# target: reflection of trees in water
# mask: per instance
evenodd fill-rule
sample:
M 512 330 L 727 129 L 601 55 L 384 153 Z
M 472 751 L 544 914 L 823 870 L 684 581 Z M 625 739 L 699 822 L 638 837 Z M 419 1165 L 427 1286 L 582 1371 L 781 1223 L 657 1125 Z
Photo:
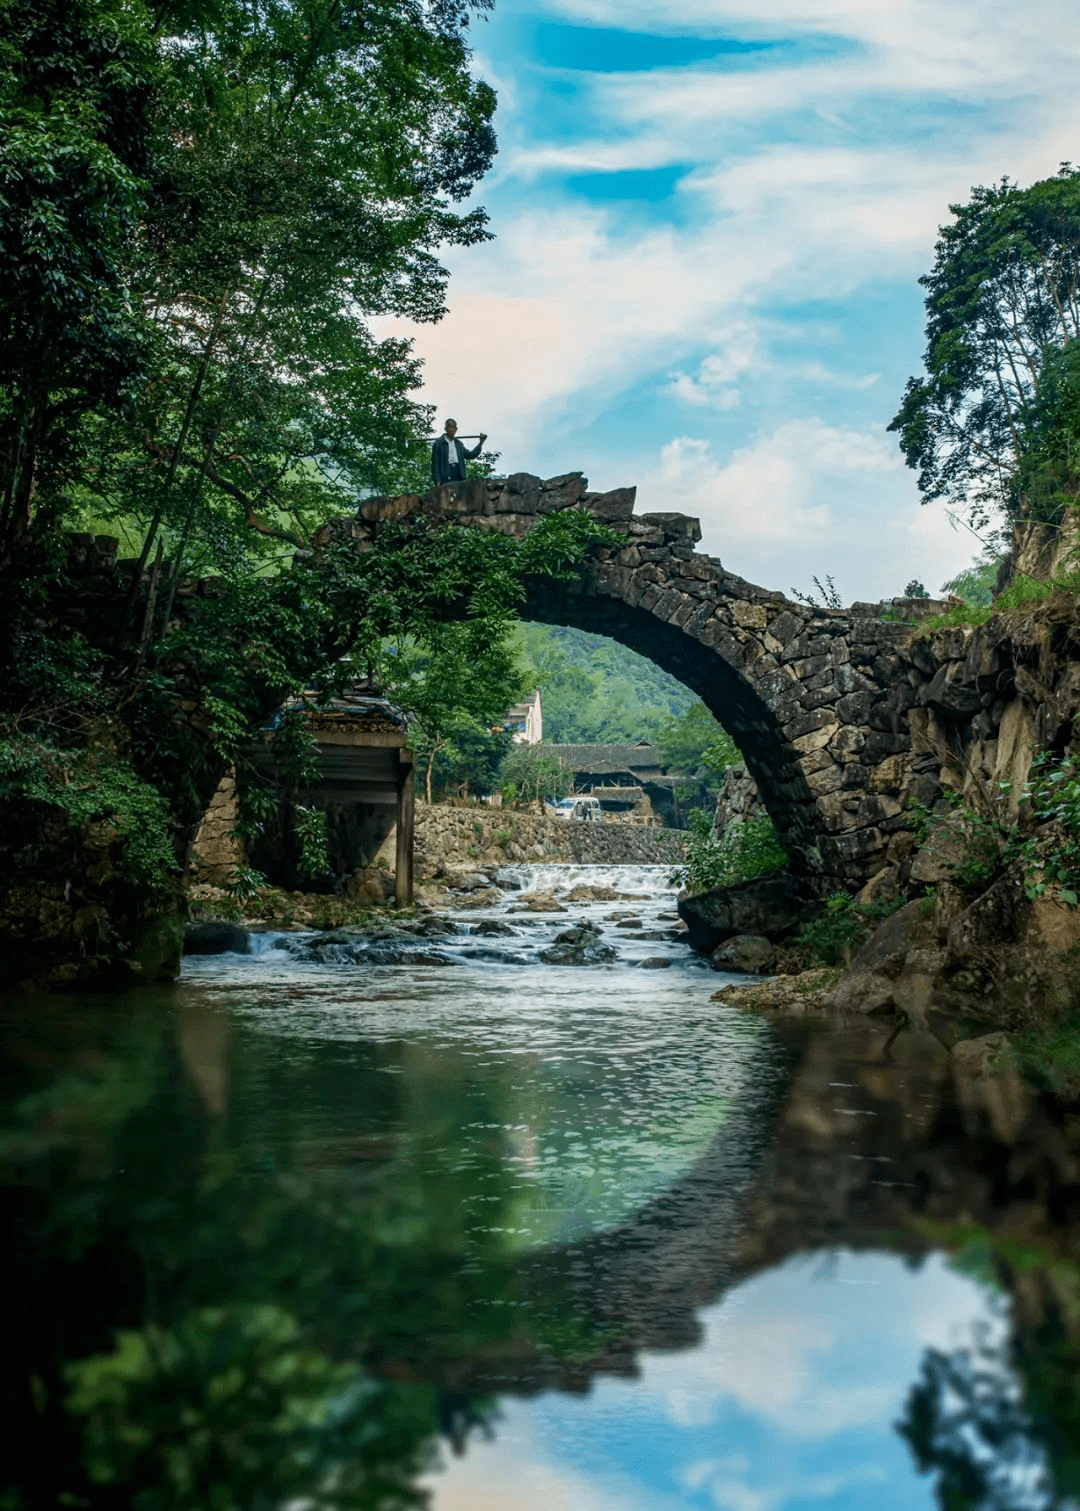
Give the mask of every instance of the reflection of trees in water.
M 937 1495 L 945 1511 L 1073 1511 L 1080 1502 L 1080 1265 L 1037 1245 L 993 1238 L 984 1232 L 976 1246 L 988 1256 L 1010 1299 L 1010 1324 L 992 1337 L 984 1334 L 973 1347 L 948 1353 L 928 1349 L 898 1429 L 909 1445 L 920 1471 L 937 1475 Z
M 146 1012 L 86 1010 L 69 1036 L 78 1048 L 58 1066 L 62 1028 L 29 1025 L 0 1143 L 14 1233 L 2 1282 L 11 1307 L 0 1406 L 10 1433 L 0 1511 L 50 1511 L 63 1503 L 93 1511 L 363 1507 L 386 1511 L 408 1506 L 442 1435 L 458 1447 L 490 1422 L 493 1391 L 586 1386 L 599 1370 L 632 1372 L 638 1349 L 692 1346 L 699 1309 L 740 1279 L 806 1250 L 956 1247 L 943 1228 L 962 1211 L 1009 1294 L 1015 1326 L 1011 1346 L 988 1339 L 968 1354 L 929 1354 L 900 1426 L 920 1467 L 938 1477 L 942 1507 L 987 1511 L 1061 1511 L 1080 1491 L 1080 1272 L 1062 1235 L 1075 1230 L 1070 1148 L 1055 1131 L 970 1085 L 951 1098 L 941 1052 L 903 1040 L 888 1066 L 880 1060 L 881 1033 L 825 1034 L 798 1048 L 795 1078 L 747 1224 L 745 1192 L 781 1086 L 736 1100 L 724 1133 L 697 1164 L 620 1228 L 523 1255 L 508 1233 L 522 1218 L 522 1165 L 538 1163 L 526 1142 L 508 1159 L 507 1124 L 549 1129 L 618 1116 L 653 1083 L 530 1080 L 519 1054 L 499 1065 L 444 1045 L 314 1044 L 243 1031 L 240 1052 L 230 1052 L 224 1016 L 181 1013 L 179 1037 L 163 1002 Z M 993 1235 L 1001 1227 L 1033 1235 L 1024 1250 Z
M 948 1354 L 932 1349 L 925 1353 L 918 1382 L 911 1389 L 898 1430 L 907 1442 L 920 1472 L 935 1475 L 938 1502 L 944 1511 L 1047 1511 L 1062 1504 L 1055 1494 L 1046 1451 L 1026 1409 L 1021 1388 L 1002 1346 L 985 1342 Z
M 671 1129 L 650 1099 L 652 1058 L 603 1073 L 572 1064 L 561 1078 L 513 1053 L 502 1062 L 443 1044 L 324 1043 L 257 1033 L 187 1003 L 175 1017 L 163 1001 L 144 1011 L 87 1007 L 82 1019 L 22 1028 L 22 1070 L 9 1084 L 0 1151 L 16 1231 L 4 1290 L 20 1299 L 2 1379 L 6 1420 L 15 1426 L 2 1511 L 71 1506 L 166 1511 L 176 1508 L 407 1507 L 442 1437 L 460 1452 L 472 1432 L 489 1428 L 494 1389 L 583 1388 L 600 1368 L 629 1372 L 649 1327 L 659 1343 L 694 1341 L 694 1307 L 718 1293 L 717 1234 L 731 1227 L 739 1184 L 724 1162 L 649 1208 L 643 1234 L 631 1223 L 608 1238 L 523 1255 L 519 1231 L 540 1167 L 520 1138 L 521 1120 L 544 1131 L 555 1164 L 584 1126 L 621 1152 L 630 1101 L 648 1117 L 636 1132 L 666 1179 L 673 1151 L 703 1148 L 721 1112 L 702 1083 L 684 1101 L 694 1115 Z M 671 1076 L 692 1077 L 692 1058 L 684 1054 Z
M 457 1384 L 478 1353 L 513 1354 L 524 1330 L 521 1281 L 499 1231 L 511 1201 L 501 1147 L 474 1143 L 465 1161 L 434 1157 L 452 1136 L 452 1117 L 435 1117 L 414 1132 L 407 1154 L 392 1134 L 410 1092 L 387 1050 L 313 1056 L 254 1037 L 229 1062 L 229 1099 L 211 1032 L 177 1056 L 171 1024 L 161 1016 L 119 1017 L 104 1028 L 90 1016 L 74 1065 L 58 1075 L 42 1054 L 41 1084 L 19 1098 L 0 1138 L 14 1236 L 3 1291 L 15 1300 L 3 1374 L 3 1418 L 13 1430 L 0 1495 L 4 1511 L 69 1505 L 161 1511 L 275 1506 L 397 1508 L 416 1503 L 415 1479 L 432 1462 L 441 1429 L 458 1445 L 490 1416 L 489 1399 Z M 477 1073 L 464 1093 L 477 1123 L 501 1126 L 500 1084 Z M 550 1297 L 557 1323 L 544 1348 L 587 1351 L 597 1345 Z M 470 1224 L 467 1197 L 479 1188 L 486 1195 L 487 1220 Z

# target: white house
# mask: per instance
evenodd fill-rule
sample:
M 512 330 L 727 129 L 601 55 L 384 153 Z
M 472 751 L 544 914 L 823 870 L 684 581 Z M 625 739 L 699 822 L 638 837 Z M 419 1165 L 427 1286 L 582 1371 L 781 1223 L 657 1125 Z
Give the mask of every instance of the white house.
M 503 722 L 503 730 L 511 730 L 513 743 L 541 744 L 543 736 L 543 722 L 540 690 L 534 690 L 525 701 L 515 705 L 509 710 Z

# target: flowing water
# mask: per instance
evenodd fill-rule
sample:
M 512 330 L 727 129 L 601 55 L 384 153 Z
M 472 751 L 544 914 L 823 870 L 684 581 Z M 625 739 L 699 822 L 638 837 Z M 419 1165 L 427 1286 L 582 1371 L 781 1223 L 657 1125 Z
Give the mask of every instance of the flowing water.
M 1010 1081 L 963 1081 L 935 1040 L 871 1025 L 778 1025 L 709 1000 L 722 979 L 686 948 L 664 868 L 512 867 L 436 919 L 361 933 L 262 933 L 250 953 L 188 958 L 176 988 L 5 1003 L 4 1118 L 0 1146 L 13 1239 L 8 1253 L 4 1415 L 10 1430 L 0 1508 L 397 1508 L 426 1500 L 440 1511 L 672 1511 L 676 1508 L 1065 1508 L 1080 1490 L 1080 1269 L 1076 1261 L 1077 1130 Z M 551 964 L 577 948 L 593 963 Z

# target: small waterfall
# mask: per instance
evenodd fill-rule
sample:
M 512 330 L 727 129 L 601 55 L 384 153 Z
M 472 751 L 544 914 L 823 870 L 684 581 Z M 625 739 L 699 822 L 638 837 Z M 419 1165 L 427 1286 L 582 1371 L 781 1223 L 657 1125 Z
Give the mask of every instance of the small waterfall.
M 577 887 L 607 888 L 643 899 L 654 898 L 659 902 L 677 895 L 679 888 L 671 879 L 672 867 L 667 865 L 523 864 L 501 866 L 496 874 L 496 884 L 524 893 L 569 891 Z

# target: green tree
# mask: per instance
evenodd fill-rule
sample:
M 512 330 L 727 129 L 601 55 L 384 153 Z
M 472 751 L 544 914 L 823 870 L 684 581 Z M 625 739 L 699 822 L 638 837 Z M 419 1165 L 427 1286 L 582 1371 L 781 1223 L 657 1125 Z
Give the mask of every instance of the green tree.
M 672 872 L 672 881 L 695 894 L 737 886 L 758 876 L 782 868 L 788 860 L 770 816 L 763 813 L 751 818 L 732 822 L 721 836 L 717 837 L 712 816 L 698 808 L 689 814 L 688 821 L 691 836 L 684 865 Z
M 664 719 L 685 712 L 694 700 L 694 693 L 645 657 L 608 638 L 569 627 L 532 624 L 516 626 L 511 636 L 532 669 L 531 686 L 540 688 L 543 701 L 545 736 L 555 743 L 618 743 L 657 738 Z
M 511 802 L 519 799 L 535 801 L 566 796 L 572 789 L 573 777 L 555 753 L 541 745 L 516 744 L 511 746 L 504 758 L 499 773 L 504 797 Z
M 436 321 L 446 308 L 439 248 L 484 238 L 484 212 L 456 208 L 492 159 L 494 94 L 470 69 L 465 37 L 470 7 L 439 0 L 389 0 L 378 7 L 341 7 L 338 0 L 217 0 L 209 5 L 165 4 L 152 19 L 140 6 L 45 5 L 8 0 L 3 105 L 9 129 L 0 176 L 6 315 L 0 345 L 10 398 L 5 450 L 8 544 L 27 536 L 34 497 L 45 531 L 78 508 L 142 525 L 144 563 L 161 541 L 177 581 L 186 559 L 235 574 L 253 565 L 271 542 L 303 544 L 312 527 L 405 463 L 428 426 L 427 411 L 410 397 L 419 369 L 407 341 L 375 339 L 368 323 L 376 313 Z M 54 411 L 67 423 L 63 471 L 44 477 L 26 450 Z M 167 585 L 156 599 L 162 624 L 174 599 Z
M 994 588 L 1000 567 L 1000 559 L 995 553 L 986 553 L 954 577 L 943 583 L 941 591 L 955 595 L 970 604 L 988 608 L 992 601 Z
M 680 717 L 669 718 L 661 728 L 659 740 L 665 769 L 688 775 L 702 773 L 714 784 L 729 766 L 741 764 L 742 758 L 734 741 L 712 715 L 704 703 L 698 700 Z
M 1023 189 L 1005 179 L 990 188 L 976 188 L 967 204 L 952 206 L 953 222 L 941 228 L 934 267 L 920 282 L 927 289 L 925 375 L 909 379 L 900 410 L 891 423 L 909 465 L 917 470 L 923 500 L 945 498 L 967 513 L 977 525 L 1029 512 L 1019 465 L 1026 448 L 1025 439 L 1049 359 L 1075 339 L 1080 327 L 1080 172 L 1065 164 L 1058 175 Z
M 147 11 L 135 0 L 0 0 L 0 576 L 27 542 L 36 509 L 44 505 L 46 523 L 54 525 L 63 483 L 80 456 L 79 424 L 91 410 L 114 413 L 132 397 L 144 360 L 142 319 L 130 293 L 145 180 L 150 164 L 150 104 L 161 73 Z
M 441 759 L 444 784 L 458 786 L 493 779 L 510 738 L 491 731 L 524 692 L 522 672 L 504 640 L 491 637 L 487 623 L 438 625 L 422 646 L 408 639 L 391 644 L 381 659 L 378 680 L 385 691 L 410 717 L 412 743 L 424 767 L 425 796 L 429 803 L 434 802 L 437 765 Z

